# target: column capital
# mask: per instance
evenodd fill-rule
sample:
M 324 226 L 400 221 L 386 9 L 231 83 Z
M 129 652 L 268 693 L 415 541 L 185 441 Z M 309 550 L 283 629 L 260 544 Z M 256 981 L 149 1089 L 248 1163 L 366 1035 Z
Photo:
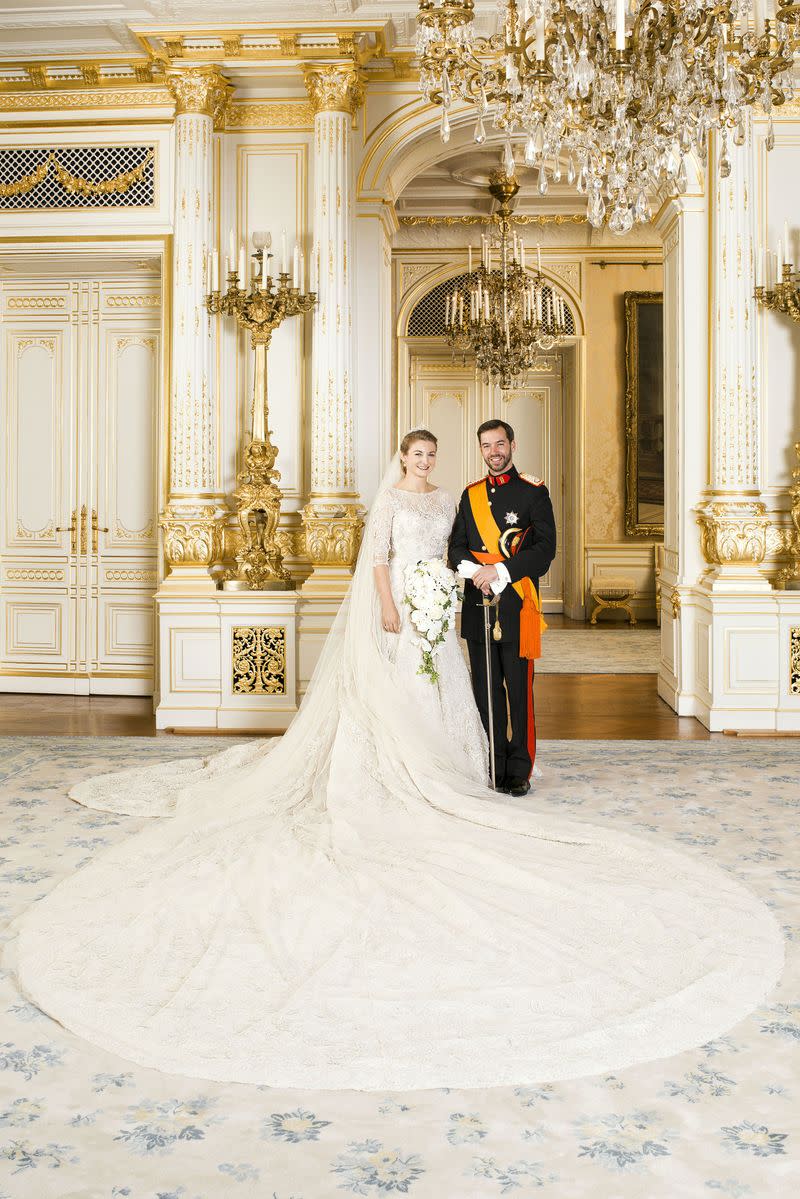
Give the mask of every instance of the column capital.
M 222 74 L 218 66 L 212 64 L 171 70 L 167 73 L 166 82 L 176 101 L 176 115 L 193 114 L 210 116 L 213 120 L 215 128 L 220 128 L 224 120 L 225 111 L 233 90 L 232 86 Z
M 314 65 L 304 68 L 305 85 L 315 115 L 321 112 L 340 112 L 354 115 L 363 102 L 365 93 L 363 74 L 357 66 L 351 63 L 316 66 Z
M 696 509 L 698 523 L 701 527 L 701 542 L 703 555 L 707 563 L 713 566 L 758 566 L 765 559 L 767 531 L 770 523 L 765 504 L 757 498 L 743 497 L 724 498 L 717 496 L 700 504 Z

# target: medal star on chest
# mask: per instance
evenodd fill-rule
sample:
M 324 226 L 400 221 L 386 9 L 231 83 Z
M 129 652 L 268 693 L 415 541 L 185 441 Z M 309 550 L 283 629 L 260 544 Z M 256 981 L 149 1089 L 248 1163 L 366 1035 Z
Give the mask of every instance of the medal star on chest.
M 505 515 L 505 522 L 507 526 L 511 526 L 516 524 L 519 519 L 518 513 L 512 511 L 508 511 Z

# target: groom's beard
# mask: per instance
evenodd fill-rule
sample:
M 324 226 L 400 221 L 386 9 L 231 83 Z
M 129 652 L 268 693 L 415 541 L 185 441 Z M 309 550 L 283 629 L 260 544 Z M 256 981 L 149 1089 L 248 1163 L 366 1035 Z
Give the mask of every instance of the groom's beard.
M 502 465 L 498 464 L 493 464 L 490 462 L 486 462 L 487 468 L 490 474 L 494 476 L 505 473 L 512 462 L 512 455 L 510 455 L 503 461 Z

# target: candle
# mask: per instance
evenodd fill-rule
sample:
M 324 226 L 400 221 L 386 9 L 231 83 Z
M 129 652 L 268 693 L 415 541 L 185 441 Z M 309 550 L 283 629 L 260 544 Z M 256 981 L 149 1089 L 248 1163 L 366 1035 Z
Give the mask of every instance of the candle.
M 791 252 L 790 245 L 788 227 L 788 222 L 784 220 L 784 234 L 783 243 L 785 252 L 785 256 L 787 264 L 793 262 L 793 256 Z
M 472 247 L 468 245 L 468 273 L 471 274 L 472 272 Z
M 539 62 L 543 62 L 545 54 L 545 20 L 543 16 L 536 19 L 535 26 L 535 51 L 536 57 Z
M 235 259 L 235 240 L 233 227 L 229 231 L 229 261 L 232 270 L 232 265 Z
M 305 256 L 301 249 L 299 256 L 299 286 L 302 293 L 305 288 Z
M 211 273 L 212 282 L 211 287 L 212 291 L 219 291 L 219 256 L 218 251 L 215 247 L 212 252 Z
M 245 253 L 244 244 L 242 243 L 239 250 L 238 265 L 238 273 L 240 281 L 244 286 L 245 280 Z
M 540 245 L 537 245 L 537 272 L 541 275 L 541 249 Z
M 446 297 L 445 326 L 449 328 L 450 322 L 450 305 L 451 301 L 449 293 Z
M 464 321 L 463 312 L 464 314 L 463 297 L 463 292 L 459 296 L 459 323 L 463 326 Z
M 523 272 L 525 269 L 525 249 L 524 242 L 520 237 L 520 251 L 521 265 Z
M 299 248 L 297 244 L 295 244 L 293 255 L 292 284 L 294 289 L 299 289 Z
M 287 251 L 286 230 L 283 228 L 281 238 L 281 273 L 286 274 L 287 272 Z
M 760 249 L 757 280 L 757 287 L 763 287 L 765 283 L 765 252 L 764 247 Z
M 776 276 L 776 280 L 779 284 L 781 282 L 783 271 L 783 247 L 782 240 L 779 238 L 777 246 L 777 257 Z
M 616 0 L 616 37 L 615 46 L 618 51 L 624 51 L 626 42 L 625 33 L 625 0 Z

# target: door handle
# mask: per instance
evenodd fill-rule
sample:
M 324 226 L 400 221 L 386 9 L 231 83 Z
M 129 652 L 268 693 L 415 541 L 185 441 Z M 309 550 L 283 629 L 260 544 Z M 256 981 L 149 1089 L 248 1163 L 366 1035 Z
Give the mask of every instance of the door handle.
M 92 540 L 92 552 L 96 553 L 98 550 L 99 539 L 98 534 L 102 532 L 106 533 L 110 531 L 108 527 L 99 527 L 99 519 L 97 511 L 93 509 L 91 516 Z
M 78 523 L 77 509 L 73 509 L 71 516 L 71 521 L 69 526 L 58 526 L 55 531 L 69 531 L 71 535 L 70 542 L 70 549 L 72 554 L 77 554 Z

